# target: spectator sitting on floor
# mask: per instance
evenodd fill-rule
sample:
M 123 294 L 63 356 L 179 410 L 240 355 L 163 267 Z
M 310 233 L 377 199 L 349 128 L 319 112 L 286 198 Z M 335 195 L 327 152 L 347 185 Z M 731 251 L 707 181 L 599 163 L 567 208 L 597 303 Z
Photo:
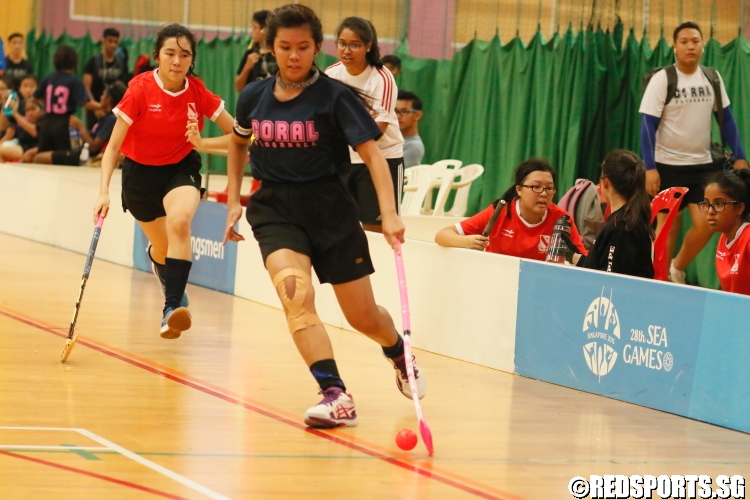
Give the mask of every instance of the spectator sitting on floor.
M 37 124 L 43 114 L 42 103 L 34 98 L 31 98 L 25 101 L 25 115 L 19 113 L 20 104 L 16 101 L 13 105 L 14 130 L 15 128 L 14 139 L 0 143 L 0 161 L 15 160 L 22 159 L 27 151 L 36 147 L 37 141 Z

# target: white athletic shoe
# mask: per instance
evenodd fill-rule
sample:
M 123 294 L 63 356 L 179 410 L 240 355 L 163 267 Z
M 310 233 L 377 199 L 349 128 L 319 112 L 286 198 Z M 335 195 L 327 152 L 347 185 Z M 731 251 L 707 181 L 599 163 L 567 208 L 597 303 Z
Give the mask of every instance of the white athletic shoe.
M 673 262 L 672 262 L 669 269 L 668 278 L 670 282 L 681 284 L 686 284 L 686 275 L 685 271 L 681 271 L 675 268 Z
M 332 428 L 342 426 L 356 426 L 358 422 L 354 402 L 351 396 L 345 393 L 341 388 L 333 386 L 319 393 L 325 397 L 318 404 L 308 409 L 304 415 L 304 421 L 306 425 L 313 427 Z
M 403 395 L 408 398 L 413 400 L 406 369 L 405 354 L 396 359 L 386 358 L 393 366 L 396 373 L 396 383 L 398 388 Z M 412 356 L 412 360 L 417 388 L 417 393 L 420 400 L 423 399 L 426 393 L 426 380 L 423 373 L 419 367 L 413 353 Z
M 164 314 L 161 326 L 160 335 L 162 338 L 169 339 L 175 339 L 181 336 L 181 333 L 191 327 L 191 315 L 188 309 L 183 307 L 179 307 L 175 309 L 168 309 Z

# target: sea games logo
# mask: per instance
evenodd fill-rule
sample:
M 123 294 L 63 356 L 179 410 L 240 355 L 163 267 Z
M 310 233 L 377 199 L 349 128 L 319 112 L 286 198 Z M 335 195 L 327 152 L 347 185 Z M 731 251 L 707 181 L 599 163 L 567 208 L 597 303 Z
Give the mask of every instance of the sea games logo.
M 620 323 L 618 315 L 612 300 L 612 293 L 611 289 L 609 298 L 605 297 L 603 288 L 602 294 L 589 305 L 583 321 L 583 331 L 588 341 L 583 347 L 584 356 L 590 370 L 600 379 L 612 370 L 617 360 L 616 342 L 620 339 Z
M 671 371 L 674 365 L 673 355 L 668 350 L 668 339 L 666 326 L 650 325 L 644 330 L 631 328 L 629 342 L 622 347 L 620 356 L 617 344 L 621 339 L 621 325 L 618 313 L 612 300 L 612 290 L 610 290 L 609 297 L 605 297 L 603 288 L 601 295 L 590 304 L 586 312 L 583 323 L 583 332 L 586 336 L 587 343 L 583 347 L 583 352 L 588 368 L 600 379 L 612 371 L 619 356 L 624 363 L 655 370 Z

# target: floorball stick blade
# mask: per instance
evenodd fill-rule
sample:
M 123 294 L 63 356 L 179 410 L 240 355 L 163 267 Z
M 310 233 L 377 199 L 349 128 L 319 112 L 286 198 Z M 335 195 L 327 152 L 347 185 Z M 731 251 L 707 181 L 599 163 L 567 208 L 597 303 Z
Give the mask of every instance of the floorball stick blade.
M 431 432 L 427 424 L 424 420 L 420 420 L 420 433 L 423 441 L 430 456 L 433 456 L 434 450 Z
M 74 334 L 73 338 L 67 339 L 64 347 L 61 353 L 60 358 L 61 362 L 65 362 L 68 358 L 75 345 L 77 338 L 77 334 Z

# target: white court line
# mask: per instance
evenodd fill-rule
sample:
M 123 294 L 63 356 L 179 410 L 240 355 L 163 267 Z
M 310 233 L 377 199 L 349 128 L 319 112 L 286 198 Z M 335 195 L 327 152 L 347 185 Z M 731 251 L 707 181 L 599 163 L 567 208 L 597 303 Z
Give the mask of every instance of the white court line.
M 229 497 L 224 496 L 200 484 L 174 472 L 118 445 L 83 428 L 79 428 L 74 430 L 87 437 L 119 453 L 144 466 L 194 490 L 210 498 L 217 500 L 230 500 Z
M 93 447 L 88 449 L 106 450 L 115 451 L 128 458 L 187 487 L 208 497 L 215 500 L 232 500 L 227 497 L 216 492 L 202 485 L 153 462 L 86 429 L 80 428 L 36 427 L 4 426 L 0 426 L 0 430 L 22 430 L 45 431 L 73 431 L 87 437 L 92 440 L 102 444 L 105 448 Z M 48 447 L 38 446 L 28 446 L 28 448 L 41 449 L 86 449 L 86 447 L 60 446 L 52 446 Z M 22 449 L 23 445 L 0 445 L 0 448 L 6 446 L 18 449 Z
M 111 451 L 109 448 L 103 447 L 68 446 L 52 446 L 30 445 L 22 445 L 0 444 L 0 449 L 37 450 L 64 450 L 68 451 L 72 450 L 95 451 Z

